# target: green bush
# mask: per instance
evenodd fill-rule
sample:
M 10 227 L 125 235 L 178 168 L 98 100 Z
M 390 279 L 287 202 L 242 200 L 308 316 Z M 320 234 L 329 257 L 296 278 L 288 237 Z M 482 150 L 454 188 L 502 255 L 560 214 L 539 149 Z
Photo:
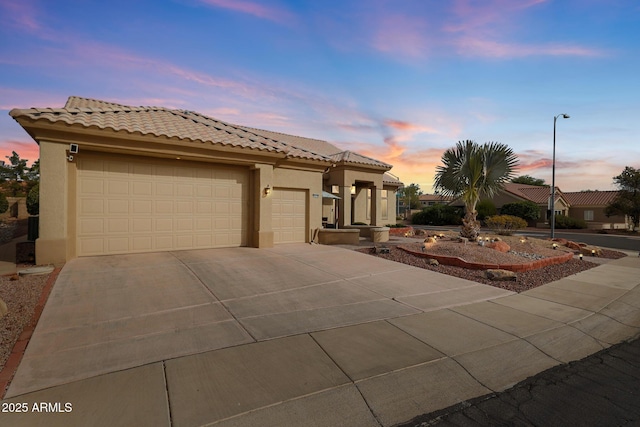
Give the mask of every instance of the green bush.
M 421 211 L 416 213 L 412 216 L 412 224 L 423 225 L 460 225 L 462 222 L 462 213 L 460 209 L 452 206 L 438 204 L 433 206 L 427 207 Z
M 529 201 L 522 201 L 518 202 L 508 203 L 502 206 L 500 210 L 500 215 L 507 215 L 516 216 L 523 219 L 527 221 L 534 221 L 540 218 L 540 209 L 538 205 L 533 202 Z
M 583 220 L 570 217 L 562 215 L 555 215 L 555 228 L 564 229 L 587 229 L 587 223 Z
M 403 228 L 407 227 L 407 226 L 401 223 L 398 223 L 394 224 L 386 224 L 385 227 L 394 228 Z
M 497 214 L 497 210 L 493 202 L 490 199 L 486 199 L 479 202 L 476 207 L 477 213 L 477 220 L 484 221 L 487 217 L 492 216 Z
M 6 197 L 3 193 L 0 193 L 0 213 L 5 213 L 8 209 L 9 205 L 8 201 Z
M 363 222 L 355 222 L 350 225 L 369 225 Z
M 29 192 L 26 200 L 27 210 L 30 215 L 39 215 L 39 183 L 32 187 L 32 188 Z
M 487 226 L 493 231 L 498 234 L 505 235 L 510 235 L 519 230 L 527 227 L 527 222 L 523 219 L 516 216 L 508 215 L 495 215 L 487 218 L 485 222 Z

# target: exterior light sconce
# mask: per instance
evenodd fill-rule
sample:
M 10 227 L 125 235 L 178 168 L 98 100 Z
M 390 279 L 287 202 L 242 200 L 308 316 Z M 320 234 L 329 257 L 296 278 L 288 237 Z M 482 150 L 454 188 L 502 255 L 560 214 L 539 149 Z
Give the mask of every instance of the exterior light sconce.
M 351 189 L 350 191 L 351 195 L 355 195 L 356 193 L 356 187 L 357 186 L 353 185 L 352 184 Z
M 270 186 L 271 185 L 267 185 L 267 186 L 264 190 L 264 195 L 267 196 L 271 194 L 272 190 Z

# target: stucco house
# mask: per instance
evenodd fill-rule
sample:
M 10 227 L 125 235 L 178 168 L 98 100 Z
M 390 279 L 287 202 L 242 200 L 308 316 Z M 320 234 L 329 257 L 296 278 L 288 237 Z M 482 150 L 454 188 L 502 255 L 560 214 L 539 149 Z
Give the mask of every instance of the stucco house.
M 135 107 L 86 98 L 70 97 L 63 108 L 14 109 L 9 113 L 39 145 L 41 174 L 39 237 L 36 242 L 37 263 L 59 263 L 82 256 L 238 246 L 269 247 L 280 243 L 313 241 L 317 230 L 330 221 L 339 227 L 358 221 L 380 226 L 395 216 L 395 192 L 401 183 L 387 173 L 393 166 L 356 153 L 342 150 L 327 142 L 230 124 L 195 112 L 157 107 Z
M 595 229 L 612 228 L 626 228 L 628 224 L 627 218 L 623 216 L 606 217 L 605 208 L 617 196 L 617 191 L 597 191 L 563 192 L 556 186 L 555 197 L 555 214 L 584 220 L 589 228 Z M 538 220 L 529 224 L 531 226 L 545 226 L 549 221 L 549 202 L 551 194 L 550 187 L 513 183 L 506 183 L 503 190 L 491 199 L 498 210 L 506 204 L 521 201 L 531 201 L 538 205 L 540 212 L 540 216 Z M 459 200 L 453 203 L 463 205 Z
M 607 217 L 605 213 L 605 209 L 607 205 L 611 204 L 617 195 L 619 191 L 604 191 L 594 190 L 596 191 L 565 192 L 564 195 L 570 204 L 570 216 L 577 219 L 582 219 L 587 222 L 588 228 L 599 229 L 627 229 L 630 225 L 630 221 L 627 216 L 620 215 Z

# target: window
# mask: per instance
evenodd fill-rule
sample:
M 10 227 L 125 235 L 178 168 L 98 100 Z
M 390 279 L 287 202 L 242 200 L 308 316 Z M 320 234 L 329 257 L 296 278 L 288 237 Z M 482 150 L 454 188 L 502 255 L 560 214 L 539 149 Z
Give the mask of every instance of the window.
M 387 218 L 388 220 L 388 190 L 381 190 L 381 201 L 382 219 L 386 220 Z
M 594 219 L 594 211 L 592 210 L 585 210 L 584 213 L 584 220 L 587 221 L 593 221 Z

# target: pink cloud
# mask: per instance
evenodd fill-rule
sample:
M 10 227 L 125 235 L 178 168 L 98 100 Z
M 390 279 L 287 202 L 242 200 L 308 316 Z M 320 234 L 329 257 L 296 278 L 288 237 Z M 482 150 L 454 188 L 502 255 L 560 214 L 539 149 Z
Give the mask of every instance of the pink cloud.
M 427 33 L 427 24 L 423 19 L 397 14 L 386 14 L 380 19 L 372 41 L 373 47 L 378 51 L 392 54 L 416 58 L 424 57 L 430 48 L 428 37 L 425 37 Z
M 593 57 L 605 55 L 603 51 L 577 46 L 556 44 L 544 45 L 532 45 L 505 43 L 498 41 L 469 36 L 464 36 L 453 41 L 452 43 L 460 54 L 467 56 L 474 56 L 496 58 L 509 58 L 535 56 L 570 56 Z
M 36 18 L 36 11 L 31 2 L 27 0 L 18 1 L 8 0 L 0 0 L 0 10 L 3 10 L 0 14 L 2 23 L 13 28 L 34 32 L 41 30 L 41 27 Z
M 282 24 L 287 24 L 292 22 L 295 18 L 291 12 L 280 8 L 270 7 L 254 2 L 239 0 L 198 0 L 202 3 L 208 6 L 226 9 L 242 13 L 251 15 L 255 17 L 268 20 Z
M 8 139 L 10 140 L 0 140 L 0 160 L 7 162 L 6 157 L 11 155 L 13 150 L 14 151 L 19 154 L 21 159 L 27 159 L 29 165 L 39 158 L 39 145 L 34 141 L 30 139 L 20 140 Z

